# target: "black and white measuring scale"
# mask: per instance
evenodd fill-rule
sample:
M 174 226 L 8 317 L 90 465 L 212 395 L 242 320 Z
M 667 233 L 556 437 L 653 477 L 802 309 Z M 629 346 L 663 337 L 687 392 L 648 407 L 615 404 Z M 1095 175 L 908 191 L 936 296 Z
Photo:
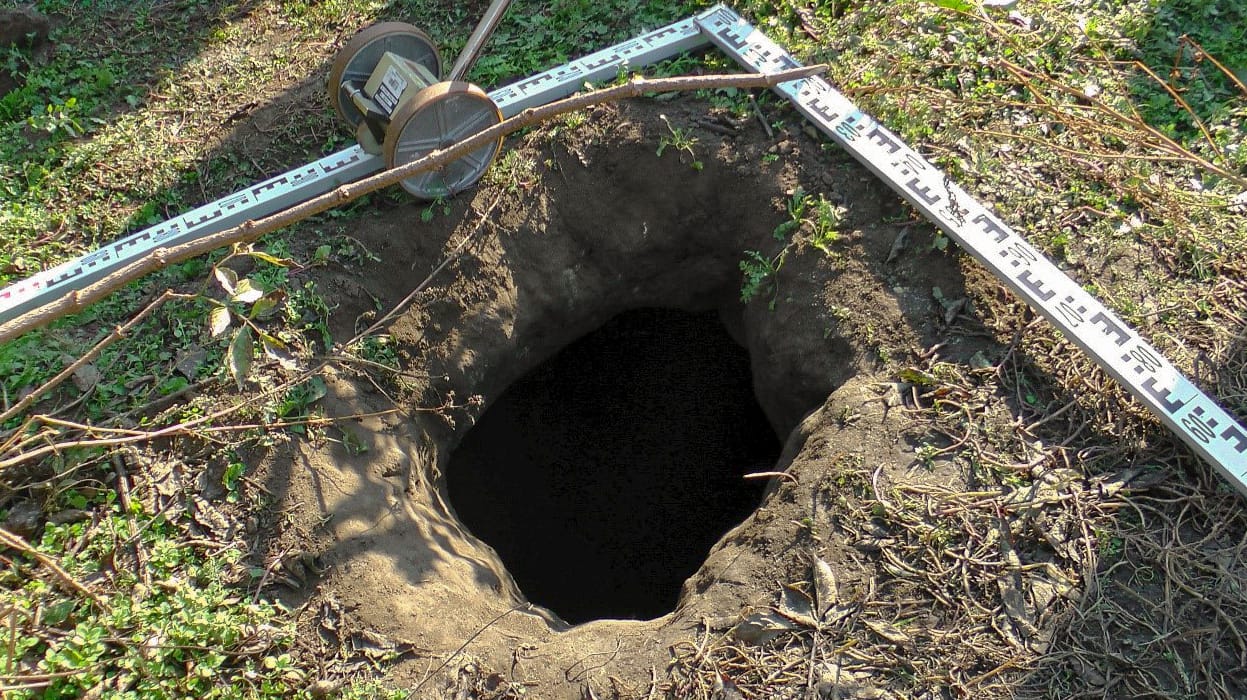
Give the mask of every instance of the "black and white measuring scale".
M 751 71 L 765 73 L 801 66 L 788 52 L 723 5 L 488 93 L 460 81 L 508 3 L 494 2 L 445 81 L 436 82 L 441 62 L 427 37 L 408 25 L 366 29 L 343 49 L 330 76 L 331 100 L 342 117 L 355 128 L 362 143 L 269 179 L 0 290 L 0 325 L 82 287 L 158 249 L 181 244 L 279 211 L 353 181 L 411 160 L 529 108 L 570 95 L 585 84 L 614 78 L 622 67 L 641 67 L 712 43 Z M 1242 493 L 1247 496 L 1247 430 L 1118 317 L 1000 219 L 889 130 L 864 113 L 822 78 L 812 77 L 781 84 L 774 91 L 793 103 L 797 110 L 895 190 L 1082 349 Z M 470 154 L 457 168 L 402 185 L 416 196 L 435 197 L 461 190 L 483 175 L 498 148 L 492 144 L 488 153 Z M 368 125 L 368 108 L 378 105 L 383 128 Z M 393 54 L 379 78 L 375 75 L 386 53 Z M 423 63 L 423 69 L 404 70 L 403 62 Z M 405 83 L 419 83 L 404 101 Z

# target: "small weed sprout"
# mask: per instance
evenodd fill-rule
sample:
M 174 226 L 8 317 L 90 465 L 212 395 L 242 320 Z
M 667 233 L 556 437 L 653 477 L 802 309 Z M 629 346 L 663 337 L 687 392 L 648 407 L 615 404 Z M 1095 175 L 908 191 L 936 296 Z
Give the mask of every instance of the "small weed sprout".
M 690 134 L 687 130 L 674 126 L 665 115 L 660 113 L 659 117 L 667 128 L 670 134 L 661 137 L 656 153 L 658 157 L 662 156 L 665 150 L 669 147 L 681 152 L 686 152 L 692 159 L 691 166 L 694 170 L 701 171 L 704 167 L 704 163 L 697 159 L 693 147 L 698 143 L 698 139 Z M 684 163 L 684 155 L 679 157 Z
M 530 154 L 518 149 L 513 149 L 503 154 L 487 172 L 485 176 L 487 183 L 503 187 L 508 193 L 514 194 L 524 189 L 531 187 L 537 180 L 536 168 L 538 163 Z

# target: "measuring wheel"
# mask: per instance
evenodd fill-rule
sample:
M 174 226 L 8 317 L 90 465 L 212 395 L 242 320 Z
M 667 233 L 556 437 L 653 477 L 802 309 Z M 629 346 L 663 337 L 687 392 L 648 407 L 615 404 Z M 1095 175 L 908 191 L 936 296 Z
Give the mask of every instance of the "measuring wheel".
M 386 130 L 383 151 L 387 164 L 391 168 L 414 161 L 433 151 L 450 146 L 501 122 L 503 118 L 497 106 L 480 87 L 466 82 L 450 81 L 435 84 L 421 90 L 410 100 L 397 107 Z M 501 142 L 500 138 L 438 169 L 422 172 L 402 181 L 402 187 L 415 196 L 428 200 L 451 196 L 472 186 L 486 171 L 499 150 Z
M 428 35 L 412 25 L 401 22 L 383 22 L 364 29 L 349 41 L 338 54 L 331 67 L 328 83 L 330 101 L 338 115 L 353 128 L 358 128 L 365 116 L 353 96 L 363 90 L 387 53 L 405 59 L 421 72 L 424 84 L 433 84 L 441 76 L 441 60 L 435 45 Z

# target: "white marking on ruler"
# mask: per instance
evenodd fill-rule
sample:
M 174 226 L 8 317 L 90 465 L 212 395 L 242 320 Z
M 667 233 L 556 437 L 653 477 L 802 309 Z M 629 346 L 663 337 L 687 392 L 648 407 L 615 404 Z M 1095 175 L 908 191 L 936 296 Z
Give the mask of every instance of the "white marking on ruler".
M 824 80 L 816 77 L 785 83 L 774 89 L 795 104 L 798 110 L 903 196 L 1095 360 L 1241 492 L 1247 495 L 1247 430 L 1194 385 L 1147 342 L 1013 230 L 890 131 L 865 114 Z M 715 44 L 754 72 L 771 72 L 800 65 L 785 50 L 721 4 L 697 17 L 697 23 Z

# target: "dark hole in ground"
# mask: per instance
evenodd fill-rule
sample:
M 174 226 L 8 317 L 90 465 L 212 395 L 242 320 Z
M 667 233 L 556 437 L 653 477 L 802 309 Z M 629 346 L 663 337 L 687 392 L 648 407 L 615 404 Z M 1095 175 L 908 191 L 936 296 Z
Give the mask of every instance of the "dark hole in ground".
M 759 504 L 764 482 L 740 478 L 745 473 L 767 469 L 778 459 L 780 444 L 753 395 L 748 353 L 733 341 L 714 314 L 662 309 L 641 309 L 623 313 L 566 348 L 508 388 L 471 429 L 449 461 L 449 496 L 462 521 L 480 538 L 494 547 L 526 596 L 573 624 L 603 618 L 654 618 L 674 609 L 682 582 L 700 566 L 712 545 Z

